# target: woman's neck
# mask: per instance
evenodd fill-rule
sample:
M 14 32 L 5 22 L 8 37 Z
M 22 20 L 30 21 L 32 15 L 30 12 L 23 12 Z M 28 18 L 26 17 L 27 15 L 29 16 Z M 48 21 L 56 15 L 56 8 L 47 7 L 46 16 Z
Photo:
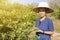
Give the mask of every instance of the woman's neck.
M 40 21 L 42 21 L 47 17 L 45 16 L 43 17 L 42 18 L 41 16 Z

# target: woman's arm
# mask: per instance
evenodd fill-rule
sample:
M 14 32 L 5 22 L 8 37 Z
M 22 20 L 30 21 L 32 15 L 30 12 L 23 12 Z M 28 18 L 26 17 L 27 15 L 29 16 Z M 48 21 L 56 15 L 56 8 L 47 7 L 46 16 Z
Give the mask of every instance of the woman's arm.
M 54 33 L 54 31 L 47 31 L 39 30 L 37 31 L 45 34 L 53 35 Z
M 54 31 L 44 31 L 45 34 L 53 35 L 54 33 Z

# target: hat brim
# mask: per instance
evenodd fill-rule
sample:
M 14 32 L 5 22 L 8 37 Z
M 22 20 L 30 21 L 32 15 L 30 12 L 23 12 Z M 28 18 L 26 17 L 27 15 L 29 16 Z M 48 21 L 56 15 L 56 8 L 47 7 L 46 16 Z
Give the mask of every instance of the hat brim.
M 54 10 L 50 8 L 44 7 L 39 7 L 35 8 L 32 10 L 38 13 L 40 12 L 40 9 L 45 9 L 46 13 L 50 13 L 54 12 Z

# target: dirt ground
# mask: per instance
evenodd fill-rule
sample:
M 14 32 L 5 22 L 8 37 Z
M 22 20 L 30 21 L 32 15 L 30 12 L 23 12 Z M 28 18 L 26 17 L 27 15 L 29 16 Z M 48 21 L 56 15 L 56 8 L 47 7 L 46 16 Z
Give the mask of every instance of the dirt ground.
M 60 40 L 60 33 L 55 32 L 52 37 L 52 40 Z

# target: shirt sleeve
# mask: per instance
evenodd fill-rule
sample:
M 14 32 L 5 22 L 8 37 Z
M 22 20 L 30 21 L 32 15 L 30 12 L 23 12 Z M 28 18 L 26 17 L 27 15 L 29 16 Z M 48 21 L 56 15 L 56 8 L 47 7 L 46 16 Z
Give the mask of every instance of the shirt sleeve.
M 35 27 L 39 27 L 39 19 L 36 19 Z M 36 32 L 36 35 L 39 36 L 40 32 Z
M 54 28 L 52 20 L 49 20 L 49 31 L 54 31 Z
M 39 25 L 39 21 L 40 20 L 36 19 L 35 27 L 38 27 Z

